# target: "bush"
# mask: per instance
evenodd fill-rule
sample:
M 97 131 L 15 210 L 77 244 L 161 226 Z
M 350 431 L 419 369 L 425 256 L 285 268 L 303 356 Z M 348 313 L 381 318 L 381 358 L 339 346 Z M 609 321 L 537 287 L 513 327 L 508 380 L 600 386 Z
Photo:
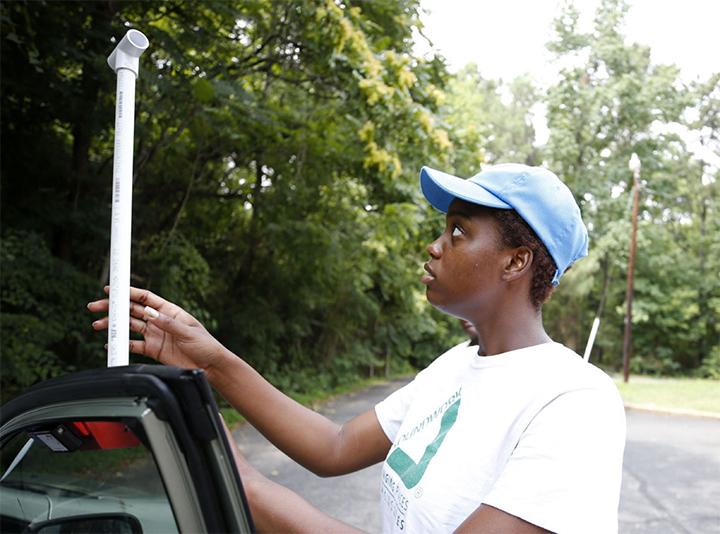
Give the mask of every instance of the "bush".
M 698 374 L 700 377 L 720 380 L 720 345 L 715 345 L 710 351 L 703 361 L 701 366 L 698 370 Z
M 97 283 L 65 262 L 54 257 L 42 237 L 38 233 L 6 230 L 0 243 L 0 263 L 3 275 L 0 281 L 0 355 L 2 363 L 1 385 L 3 402 L 36 382 L 75 370 L 100 366 L 105 360 L 104 337 L 93 333 L 89 326 L 91 319 L 83 305 L 97 290 Z

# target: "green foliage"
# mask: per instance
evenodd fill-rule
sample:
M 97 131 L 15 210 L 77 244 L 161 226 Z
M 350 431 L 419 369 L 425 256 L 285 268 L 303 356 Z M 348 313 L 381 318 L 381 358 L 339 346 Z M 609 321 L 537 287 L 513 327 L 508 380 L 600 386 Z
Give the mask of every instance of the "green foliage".
M 438 353 L 452 337 L 445 318 L 429 312 L 419 279 L 425 236 L 419 233 L 429 212 L 418 208 L 417 169 L 450 147 L 447 132 L 431 124 L 448 77 L 441 60 L 412 57 L 412 27 L 417 24 L 417 1 L 337 2 L 264 2 L 47 2 L 2 4 L 2 133 L 4 157 L 2 161 L 2 222 L 9 235 L 33 235 L 38 247 L 32 277 L 19 280 L 25 264 L 3 257 L 3 288 L 27 293 L 28 306 L 16 309 L 3 299 L 3 389 L 17 389 L 49 375 L 104 363 L 101 335 L 94 335 L 95 345 L 86 344 L 90 320 L 83 303 L 98 296 L 106 280 L 115 78 L 104 60 L 128 25 L 146 32 L 152 45 L 143 57 L 137 87 L 132 280 L 186 306 L 235 351 L 288 391 L 307 391 L 382 372 L 389 373 Z M 51 323 L 36 313 L 53 297 L 57 303 Z M 29 257 L 9 239 L 6 245 L 27 263 Z M 47 280 L 62 297 L 34 285 Z M 26 369 L 20 355 L 30 352 L 34 359 Z
M 5 400 L 37 381 L 52 377 L 82 366 L 98 367 L 104 364 L 102 349 L 104 341 L 91 334 L 83 304 L 92 293 L 94 283 L 68 264 L 52 256 L 41 236 L 35 233 L 5 230 L 0 241 L 0 257 L 3 275 L 0 281 L 0 353 L 2 357 L 2 393 Z M 77 302 L 78 306 L 68 307 L 69 302 Z
M 705 378 L 709 378 L 717 380 L 720 380 L 720 345 L 716 345 L 711 350 L 709 354 L 705 357 L 701 366 L 698 371 L 698 375 Z

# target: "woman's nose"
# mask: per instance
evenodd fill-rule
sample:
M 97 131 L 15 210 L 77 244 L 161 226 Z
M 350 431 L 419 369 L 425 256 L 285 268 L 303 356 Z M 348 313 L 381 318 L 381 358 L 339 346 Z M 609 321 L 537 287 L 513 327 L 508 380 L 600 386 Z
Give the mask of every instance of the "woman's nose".
M 441 250 L 440 237 L 427 246 L 427 251 L 432 258 L 437 259 L 441 256 L 442 248 Z

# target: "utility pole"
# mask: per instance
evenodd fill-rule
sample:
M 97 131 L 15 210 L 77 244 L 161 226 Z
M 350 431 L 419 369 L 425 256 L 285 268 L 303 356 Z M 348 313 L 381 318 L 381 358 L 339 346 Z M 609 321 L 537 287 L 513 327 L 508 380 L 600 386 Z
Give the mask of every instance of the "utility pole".
M 640 178 L 641 162 L 636 153 L 633 153 L 629 162 L 629 168 L 633 174 L 633 184 L 632 193 L 633 197 L 632 214 L 632 227 L 627 272 L 626 302 L 627 308 L 625 318 L 625 322 L 623 350 L 623 374 L 624 382 L 627 383 L 629 376 L 629 362 L 632 345 L 632 311 L 634 276 L 634 269 L 636 250 L 636 244 L 637 224 L 639 197 Z

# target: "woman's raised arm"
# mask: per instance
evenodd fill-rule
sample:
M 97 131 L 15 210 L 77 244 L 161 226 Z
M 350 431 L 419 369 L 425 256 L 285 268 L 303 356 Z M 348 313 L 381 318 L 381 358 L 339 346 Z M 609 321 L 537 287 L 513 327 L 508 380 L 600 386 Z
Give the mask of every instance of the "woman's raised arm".
M 180 307 L 144 289 L 130 288 L 130 329 L 142 335 L 144 340 L 130 340 L 130 352 L 148 356 L 164 364 L 187 368 L 203 368 L 212 386 L 235 407 L 245 418 L 282 451 L 308 469 L 321 476 L 334 476 L 348 473 L 382 461 L 388 453 L 391 444 L 379 424 L 373 410 L 369 410 L 341 426 L 296 402 L 273 386 L 248 364 L 225 347 L 210 334 L 199 321 Z M 93 312 L 108 312 L 108 298 L 88 303 L 88 309 Z M 92 323 L 95 330 L 108 329 L 108 318 L 104 317 Z

